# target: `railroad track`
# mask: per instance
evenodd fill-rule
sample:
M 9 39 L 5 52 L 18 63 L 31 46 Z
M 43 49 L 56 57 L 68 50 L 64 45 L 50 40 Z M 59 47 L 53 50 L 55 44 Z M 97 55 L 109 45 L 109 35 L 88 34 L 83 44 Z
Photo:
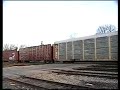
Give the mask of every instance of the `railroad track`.
M 117 73 L 118 70 L 117 65 L 111 65 L 107 64 L 109 65 L 105 64 L 107 65 L 103 65 L 97 64 L 99 65 L 93 65 L 85 67 L 83 67 L 71 68 L 74 70 L 66 70 L 54 69 L 53 68 L 51 72 L 60 74 L 73 75 L 79 75 L 86 76 L 97 77 L 101 78 L 100 77 L 104 78 L 113 79 L 118 79 L 118 71 Z
M 89 89 L 87 90 L 92 89 L 94 88 L 92 88 L 86 87 L 74 85 L 68 84 L 57 82 L 50 81 L 39 79 L 34 78 L 25 76 L 21 75 L 23 76 L 21 76 L 18 78 L 13 78 L 15 79 L 11 78 L 5 78 L 11 81 L 15 81 L 14 82 L 22 84 L 36 88 L 34 89 L 37 90 L 48 90 L 53 89 L 51 90 L 56 89 L 58 89 L 56 90 L 61 89 L 59 90 L 64 89 L 67 90 L 65 89 L 74 90 L 78 90 L 85 89 L 83 90 Z
M 83 71 L 73 70 L 68 70 L 56 69 L 50 69 L 53 70 L 66 72 L 70 72 L 81 73 L 87 73 L 96 74 L 100 74 L 113 75 L 118 75 L 118 73 L 117 73 L 113 72 L 115 73 L 107 72 L 99 72 L 91 71 L 87 71 L 81 70 Z
M 118 72 L 118 65 L 106 65 L 108 64 L 104 65 L 105 64 L 101 65 L 99 64 L 97 65 L 93 65 L 85 67 L 80 68 L 82 67 L 72 68 L 75 70 L 83 70 L 94 71 L 98 71 L 111 72 Z
M 71 75 L 79 75 L 86 76 L 99 77 L 113 79 L 118 79 L 118 75 L 116 74 L 100 73 L 90 72 L 74 71 L 70 71 L 66 70 L 61 70 L 59 71 L 52 71 L 52 73 L 64 74 Z
M 26 90 L 48 90 L 46 88 L 42 87 L 29 83 L 28 83 L 14 79 L 8 78 L 4 78 L 5 80 L 11 82 L 15 84 L 13 85 L 18 85 L 11 88 L 10 86 L 6 88 L 6 87 L 2 89 L 5 89 L 16 90 L 16 86 L 17 88 L 18 90 L 20 90 L 18 89 L 22 90 L 22 87 L 24 87 L 24 89 L 23 90 L 25 89 Z M 21 86 L 19 88 L 17 86 Z M 11 85 L 11 84 L 10 83 L 10 85 Z M 28 89 L 28 88 L 29 88 L 30 89 Z
M 115 65 L 103 64 L 104 65 L 100 64 L 96 64 L 98 65 L 92 65 L 87 67 L 118 67 L 117 64 Z
M 116 68 L 112 68 L 100 67 L 88 67 L 84 68 L 72 68 L 75 70 L 83 70 L 96 71 L 100 71 L 113 72 L 117 72 L 119 70 Z

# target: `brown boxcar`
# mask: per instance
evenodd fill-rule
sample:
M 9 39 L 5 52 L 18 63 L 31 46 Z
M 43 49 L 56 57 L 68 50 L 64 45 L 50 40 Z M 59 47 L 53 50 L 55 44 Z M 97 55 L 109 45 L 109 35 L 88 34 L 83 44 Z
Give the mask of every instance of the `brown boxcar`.
M 22 60 L 24 60 L 24 48 L 20 48 L 19 51 L 19 58 L 20 62 Z
M 42 61 L 49 61 L 53 60 L 52 55 L 52 49 L 53 51 L 51 44 L 46 44 L 48 45 L 41 45 L 37 46 L 27 47 L 27 50 L 26 48 L 22 49 L 20 49 L 20 60 L 34 61 L 39 61 L 37 60 Z
M 32 54 L 33 52 L 32 57 L 33 59 L 31 60 L 35 61 L 36 59 L 36 47 L 34 45 L 32 48 Z
M 3 61 L 11 61 L 9 60 L 17 61 L 18 63 L 19 57 L 19 50 L 18 52 L 16 48 L 15 50 L 9 50 L 3 51 Z
M 41 55 L 42 59 L 40 60 L 44 60 L 44 46 L 43 44 L 41 50 L 42 48 L 41 53 Z
M 46 57 L 46 60 L 49 60 L 49 45 L 47 45 L 46 48 L 46 55 L 45 53 Z
M 44 45 L 43 50 L 43 60 L 46 60 L 46 47 L 48 46 Z
M 37 46 L 36 49 L 37 50 L 36 53 L 36 59 L 39 60 L 40 60 L 39 56 L 40 58 L 39 51 L 39 46 Z
M 48 44 L 48 55 L 47 53 L 48 57 L 48 60 L 52 60 L 53 59 L 52 56 L 52 49 L 53 51 L 51 44 Z
M 38 56 L 39 56 L 37 52 L 37 47 L 39 46 L 35 46 L 35 60 L 38 61 Z
M 42 60 L 42 54 L 41 56 L 42 46 L 40 44 L 39 49 L 39 60 Z
M 28 60 L 31 60 L 32 55 L 31 51 L 31 47 L 28 47 Z
M 19 60 L 24 62 L 25 61 L 29 59 L 29 55 L 28 51 L 29 53 L 29 48 L 20 48 L 19 51 Z
M 40 45 L 39 48 L 39 60 L 42 60 L 42 52 L 41 54 L 42 49 L 42 45 Z
M 51 62 L 53 60 L 52 55 L 52 48 L 51 44 L 46 44 L 48 45 L 44 45 L 43 49 L 44 49 L 42 53 L 43 53 L 43 58 L 44 56 L 43 60 L 45 61 L 47 61 Z

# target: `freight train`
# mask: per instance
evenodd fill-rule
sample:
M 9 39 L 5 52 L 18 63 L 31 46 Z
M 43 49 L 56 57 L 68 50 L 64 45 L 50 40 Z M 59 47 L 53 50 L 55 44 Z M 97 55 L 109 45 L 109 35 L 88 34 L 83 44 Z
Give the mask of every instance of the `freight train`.
M 87 37 L 76 38 L 60 41 L 54 42 L 54 43 L 52 46 L 51 44 L 35 46 L 23 48 L 19 49 L 19 51 L 15 50 L 11 51 L 4 51 L 3 54 L 3 60 L 10 60 L 10 56 L 11 58 L 12 56 L 13 60 L 20 62 L 31 61 L 42 61 L 46 62 L 67 61 L 117 61 L 118 59 L 118 31 L 114 32 L 98 35 L 87 36 Z M 13 58 L 13 53 L 14 53 L 14 57 Z
M 18 61 L 19 59 L 19 50 L 18 52 L 16 48 L 15 50 L 7 50 L 3 51 L 3 58 L 2 58 L 4 62 L 11 60 L 10 61 L 12 60 L 13 62 L 13 60 Z

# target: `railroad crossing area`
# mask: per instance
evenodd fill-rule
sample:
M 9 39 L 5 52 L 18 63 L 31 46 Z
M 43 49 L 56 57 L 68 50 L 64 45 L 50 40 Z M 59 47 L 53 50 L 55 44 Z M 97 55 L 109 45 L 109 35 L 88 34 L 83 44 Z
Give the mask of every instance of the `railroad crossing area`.
M 107 64 L 101 63 L 103 64 L 85 63 L 73 63 L 71 64 L 52 64 L 34 65 L 24 66 L 20 66 L 4 67 L 3 70 L 3 89 L 19 89 L 34 90 L 38 90 L 55 89 L 77 89 L 99 89 L 118 89 L 118 68 L 117 64 Z

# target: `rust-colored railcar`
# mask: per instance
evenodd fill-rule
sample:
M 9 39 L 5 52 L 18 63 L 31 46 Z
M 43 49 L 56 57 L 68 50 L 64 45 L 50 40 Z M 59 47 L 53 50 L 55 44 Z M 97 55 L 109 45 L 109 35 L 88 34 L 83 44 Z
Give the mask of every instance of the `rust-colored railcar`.
M 40 45 L 39 48 L 39 60 L 42 60 L 42 54 L 41 56 L 42 52 L 41 54 L 42 49 L 42 45 Z
M 36 47 L 34 45 L 32 48 L 32 57 L 33 59 L 31 60 L 35 61 L 36 59 Z
M 11 58 L 9 57 L 13 57 L 12 54 L 13 53 L 15 53 L 15 55 L 14 59 L 18 61 L 24 62 L 25 61 L 46 61 L 44 62 L 49 61 L 50 61 L 50 62 L 54 60 L 55 62 L 58 58 L 58 45 L 56 44 L 50 45 L 52 44 L 49 44 L 45 45 L 33 46 L 31 47 L 21 48 L 20 47 L 19 52 L 17 50 L 13 50 L 5 51 L 3 53 L 3 60 L 6 61 L 7 61 Z
M 22 61 L 23 62 L 29 59 L 29 57 L 28 54 L 29 56 L 28 50 L 29 52 L 29 48 L 20 48 L 19 51 L 19 61 Z
M 36 60 L 40 60 L 39 56 L 40 58 L 39 51 L 39 46 L 37 46 L 36 49 L 36 54 L 37 52 L 36 56 Z
M 43 48 L 43 60 L 46 60 L 46 45 L 44 45 Z
M 28 60 L 32 60 L 32 47 L 28 47 Z
M 10 60 L 18 62 L 19 60 L 19 50 L 18 52 L 16 48 L 15 50 L 7 50 L 3 51 L 3 61 L 10 61 Z
M 39 50 L 39 54 L 40 60 L 44 60 L 43 54 L 44 56 L 43 52 L 44 54 L 44 45 L 40 45 Z
M 52 53 L 53 51 L 51 44 L 46 44 L 48 45 L 42 45 L 36 46 L 28 47 L 21 49 L 20 50 L 20 54 L 19 52 L 20 56 L 20 60 L 23 61 L 52 61 L 53 59 Z
M 52 54 L 52 49 L 53 51 L 51 44 L 48 44 L 48 55 L 47 53 L 48 57 L 47 55 L 48 59 L 48 60 L 52 60 L 53 59 Z

